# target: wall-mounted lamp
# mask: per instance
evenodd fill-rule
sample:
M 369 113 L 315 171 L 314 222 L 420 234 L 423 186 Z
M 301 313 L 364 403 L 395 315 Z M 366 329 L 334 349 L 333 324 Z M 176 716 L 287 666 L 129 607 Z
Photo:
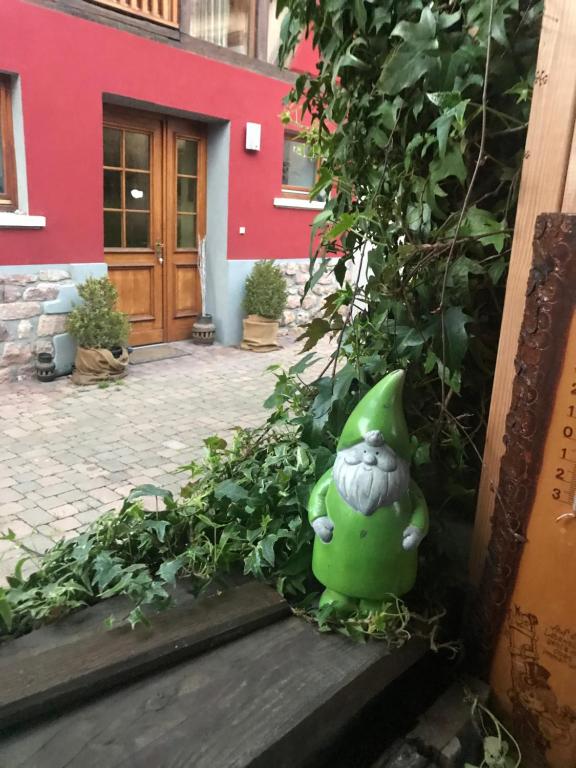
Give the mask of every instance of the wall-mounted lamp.
M 259 151 L 261 142 L 261 124 L 252 122 L 246 122 L 246 141 L 245 146 L 246 150 L 255 151 Z

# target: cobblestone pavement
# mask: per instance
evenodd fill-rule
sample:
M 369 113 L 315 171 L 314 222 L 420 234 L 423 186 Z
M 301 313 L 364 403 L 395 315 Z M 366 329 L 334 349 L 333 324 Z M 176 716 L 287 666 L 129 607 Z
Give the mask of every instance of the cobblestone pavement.
M 283 338 L 284 349 L 264 355 L 215 346 L 207 348 L 178 343 L 189 355 L 130 367 L 130 374 L 123 382 L 104 388 L 75 386 L 66 378 L 50 383 L 28 382 L 9 386 L 0 385 L 0 532 L 11 528 L 24 543 L 39 552 L 59 538 L 72 536 L 106 511 L 117 507 L 134 485 L 150 483 L 176 491 L 183 483 L 183 477 L 174 470 L 203 453 L 203 438 L 213 434 L 227 435 L 234 426 L 258 425 L 265 413 L 262 403 L 273 388 L 273 375 L 265 369 L 273 363 L 293 363 L 301 346 Z M 19 555 L 11 543 L 0 541 L 0 581 L 9 573 Z

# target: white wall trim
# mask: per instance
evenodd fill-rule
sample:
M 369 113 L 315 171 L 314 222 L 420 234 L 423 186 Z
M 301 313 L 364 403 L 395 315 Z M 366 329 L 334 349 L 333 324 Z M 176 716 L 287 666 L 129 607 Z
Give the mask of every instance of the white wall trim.
M 325 203 L 320 201 L 312 201 L 305 199 L 278 197 L 273 200 L 274 207 L 297 209 L 318 210 L 323 210 L 325 207 Z
M 46 225 L 46 217 L 38 215 L 29 215 L 24 213 L 12 212 L 0 212 L 0 228 L 31 228 L 35 229 L 44 228 Z

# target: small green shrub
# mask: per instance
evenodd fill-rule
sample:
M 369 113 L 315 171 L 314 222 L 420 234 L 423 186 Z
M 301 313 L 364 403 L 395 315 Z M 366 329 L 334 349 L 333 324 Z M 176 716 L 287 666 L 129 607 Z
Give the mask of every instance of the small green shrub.
M 280 269 L 270 261 L 259 261 L 255 265 L 245 284 L 244 308 L 247 315 L 254 314 L 266 318 L 275 320 L 279 319 L 286 305 L 287 296 L 286 281 Z
M 127 316 L 114 309 L 118 296 L 116 288 L 107 277 L 99 278 L 90 277 L 83 283 L 78 286 L 78 292 L 84 303 L 75 307 L 70 313 L 67 320 L 67 329 L 81 347 L 99 349 L 110 349 L 127 344 L 130 328 Z

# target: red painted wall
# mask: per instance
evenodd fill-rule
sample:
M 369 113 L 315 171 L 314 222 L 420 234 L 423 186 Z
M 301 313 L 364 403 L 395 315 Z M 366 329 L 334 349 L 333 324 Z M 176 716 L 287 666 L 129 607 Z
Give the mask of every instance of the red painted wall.
M 308 256 L 310 226 L 315 212 L 273 208 L 273 198 L 280 196 L 283 148 L 283 129 L 278 117 L 282 109 L 282 99 L 289 87 L 286 83 L 68 15 L 19 0 L 0 0 L 0 69 L 21 75 L 30 214 L 46 215 L 48 223 L 43 231 L 0 229 L 0 264 L 35 264 L 103 261 L 102 186 L 102 94 L 109 93 L 231 121 L 231 132 L 228 230 L 228 255 L 229 259 L 303 258 Z M 244 150 L 245 122 L 259 122 L 262 126 L 261 152 L 249 153 Z M 238 233 L 239 226 L 247 227 L 245 236 Z
M 294 56 L 290 64 L 290 69 L 295 72 L 300 73 L 304 73 L 317 74 L 317 69 L 318 55 L 312 44 L 312 33 L 307 37 L 302 37 L 295 51 Z

